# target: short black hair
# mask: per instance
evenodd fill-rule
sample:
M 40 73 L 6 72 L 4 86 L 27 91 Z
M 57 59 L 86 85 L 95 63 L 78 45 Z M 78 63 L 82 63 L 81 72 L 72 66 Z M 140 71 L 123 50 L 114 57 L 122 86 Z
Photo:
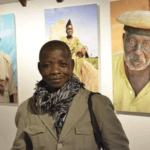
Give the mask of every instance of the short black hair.
M 57 40 L 53 40 L 51 41 L 50 41 L 46 43 L 41 47 L 39 55 L 39 62 L 41 59 L 42 54 L 45 49 L 49 48 L 49 49 L 56 46 L 61 46 L 59 47 L 65 48 L 65 51 L 66 49 L 71 60 L 71 57 L 72 59 L 71 52 L 69 46 L 65 43 L 61 41 Z

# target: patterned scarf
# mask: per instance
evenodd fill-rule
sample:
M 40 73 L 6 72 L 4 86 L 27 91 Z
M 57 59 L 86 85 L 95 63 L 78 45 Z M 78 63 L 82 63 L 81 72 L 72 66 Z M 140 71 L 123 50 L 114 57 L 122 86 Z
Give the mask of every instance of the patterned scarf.
M 36 90 L 33 96 L 34 100 L 34 101 L 36 104 L 36 106 L 46 111 L 50 111 L 53 117 L 54 123 L 57 133 L 58 134 L 60 134 L 61 131 L 70 106 L 72 101 L 74 97 L 78 92 L 81 87 L 84 88 L 84 84 L 80 82 L 78 78 L 73 75 L 72 75 L 71 79 L 62 86 L 57 92 L 51 93 L 49 89 L 47 84 L 42 80 L 36 84 Z

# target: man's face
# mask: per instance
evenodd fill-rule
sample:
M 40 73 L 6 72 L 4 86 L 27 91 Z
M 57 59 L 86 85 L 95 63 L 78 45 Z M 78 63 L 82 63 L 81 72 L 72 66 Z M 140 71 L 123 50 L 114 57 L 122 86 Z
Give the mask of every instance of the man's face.
M 67 36 L 72 36 L 73 32 L 73 27 L 74 26 L 70 25 L 68 26 L 67 27 L 67 31 L 66 29 Z
M 124 40 L 124 51 L 125 55 L 124 56 L 125 62 L 128 67 L 130 70 L 134 70 L 139 71 L 145 69 L 150 63 L 150 37 L 148 36 L 139 35 L 127 33 L 125 33 L 123 38 Z
M 49 87 L 52 91 L 56 91 L 64 85 L 70 78 L 73 71 L 74 65 L 74 61 L 70 58 L 68 53 L 66 49 L 59 46 L 54 46 L 50 49 L 48 48 L 44 50 L 41 56 L 41 59 L 39 63 L 39 69 L 44 81 L 46 82 Z

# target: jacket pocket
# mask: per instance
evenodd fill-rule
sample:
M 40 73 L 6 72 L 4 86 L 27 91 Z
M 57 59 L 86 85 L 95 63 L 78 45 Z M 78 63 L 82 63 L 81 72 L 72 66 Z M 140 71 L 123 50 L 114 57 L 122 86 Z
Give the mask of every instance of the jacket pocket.
M 31 139 L 33 146 L 33 147 L 35 150 L 39 150 L 45 147 L 44 145 L 45 135 L 45 128 L 47 128 L 43 125 L 28 125 L 24 130 L 29 136 Z
M 92 123 L 88 123 L 84 124 L 76 126 L 76 134 L 79 135 L 88 135 L 93 134 L 93 128 L 91 124 Z
M 76 150 L 97 150 L 97 144 L 96 146 L 94 135 L 93 128 L 91 124 L 92 123 L 87 123 L 79 125 L 78 124 L 75 128 L 76 138 Z

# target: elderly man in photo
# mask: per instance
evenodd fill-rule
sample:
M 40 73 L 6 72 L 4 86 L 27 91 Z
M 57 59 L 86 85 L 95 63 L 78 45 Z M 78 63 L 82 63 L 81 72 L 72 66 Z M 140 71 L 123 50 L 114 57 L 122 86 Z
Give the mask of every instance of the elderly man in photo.
M 13 67 L 11 59 L 8 55 L 4 53 L 0 50 L 0 103 L 8 103 L 12 102 L 17 103 L 17 91 L 14 78 L 14 74 Z
M 113 79 L 114 101 L 114 106 L 116 111 L 136 112 L 149 113 L 150 113 L 150 12 L 148 11 L 129 11 L 122 14 L 117 17 L 117 21 L 123 24 L 124 24 L 124 28 L 125 32 L 123 35 L 124 52 L 119 53 L 113 55 Z
M 69 48 L 66 43 L 59 41 L 51 41 L 43 45 L 40 52 L 38 65 L 39 71 L 42 77 L 42 80 L 36 84 L 36 90 L 32 97 L 22 103 L 19 107 L 16 115 L 16 119 L 17 132 L 15 140 L 13 146 L 12 150 L 60 150 L 58 149 L 67 150 L 98 150 L 98 146 L 96 143 L 91 122 L 88 104 L 88 99 L 90 92 L 84 88 L 84 84 L 80 82 L 78 78 L 73 74 L 74 65 L 74 61 L 71 57 L 71 53 Z M 104 146 L 106 150 L 129 150 L 129 143 L 120 123 L 116 116 L 114 112 L 112 103 L 105 95 L 95 94 L 92 98 L 93 110 L 97 119 L 98 125 L 102 132 L 102 138 Z

